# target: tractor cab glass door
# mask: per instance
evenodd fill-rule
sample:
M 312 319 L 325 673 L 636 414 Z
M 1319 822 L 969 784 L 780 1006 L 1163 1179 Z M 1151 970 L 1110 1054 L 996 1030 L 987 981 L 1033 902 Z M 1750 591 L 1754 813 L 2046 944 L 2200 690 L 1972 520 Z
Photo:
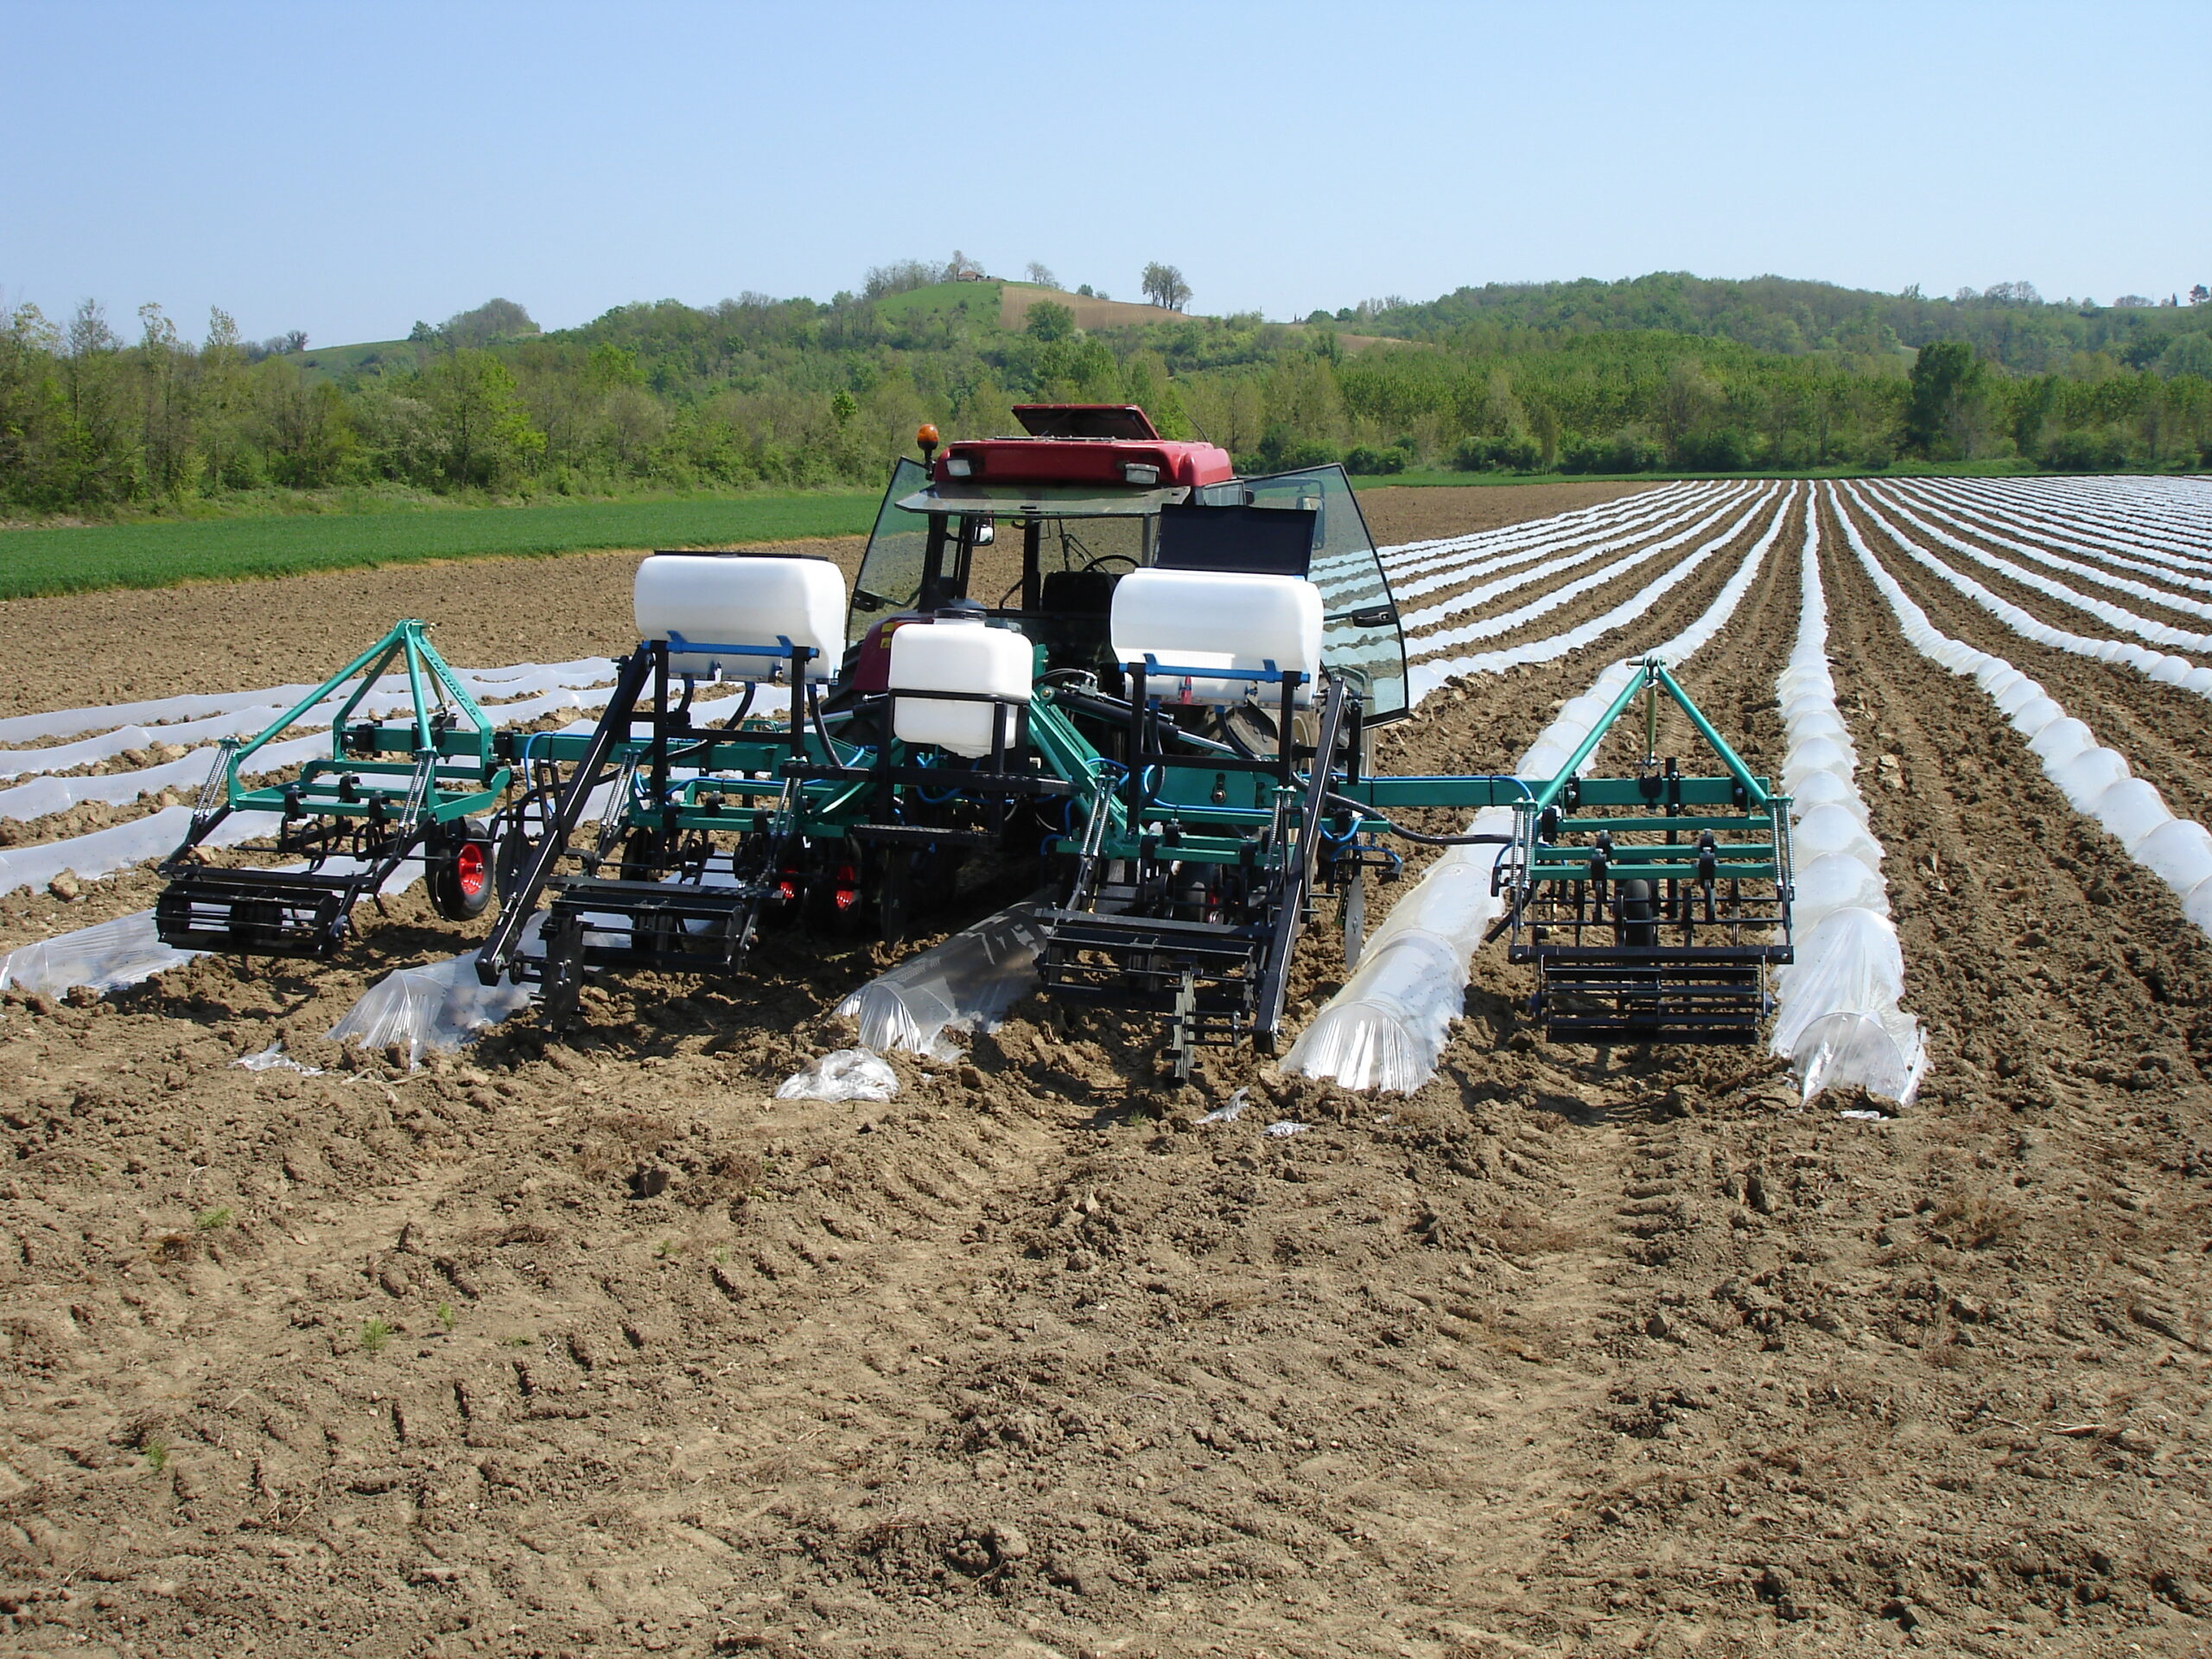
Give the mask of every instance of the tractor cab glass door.
M 897 502 L 928 485 L 927 471 L 912 458 L 902 458 L 897 464 L 862 559 L 848 620 L 848 644 L 857 643 L 874 623 L 890 613 L 913 609 L 919 599 L 931 560 L 933 517 L 938 520 L 937 540 L 943 542 L 942 517 L 901 508 Z M 942 560 L 941 544 L 936 550 Z
M 1304 509 L 1315 513 L 1315 540 L 1309 576 L 1321 590 L 1325 616 L 1323 659 L 1365 691 L 1364 717 L 1370 723 L 1399 718 L 1408 711 L 1406 652 L 1389 582 L 1344 469 L 1334 464 L 1202 488 L 1195 498 L 1203 504 L 1244 499 L 1255 506 Z

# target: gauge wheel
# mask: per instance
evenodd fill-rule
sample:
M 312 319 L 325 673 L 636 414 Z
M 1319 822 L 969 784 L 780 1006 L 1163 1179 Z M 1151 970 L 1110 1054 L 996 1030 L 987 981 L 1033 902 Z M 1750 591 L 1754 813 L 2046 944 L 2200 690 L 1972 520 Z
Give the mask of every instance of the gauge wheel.
M 464 922 L 483 914 L 495 894 L 494 852 L 487 827 L 477 819 L 466 819 L 442 828 L 436 835 L 429 861 L 429 894 L 433 909 L 442 919 Z

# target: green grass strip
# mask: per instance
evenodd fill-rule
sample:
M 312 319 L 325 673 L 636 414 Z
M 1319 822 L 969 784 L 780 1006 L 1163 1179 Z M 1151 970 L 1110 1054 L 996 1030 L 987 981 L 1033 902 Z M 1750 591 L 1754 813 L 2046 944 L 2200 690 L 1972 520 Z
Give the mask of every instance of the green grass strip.
M 127 588 L 164 588 L 191 581 L 248 579 L 441 559 L 550 555 L 598 549 L 735 545 L 867 533 L 880 498 L 868 492 L 295 516 L 0 531 L 0 599 Z

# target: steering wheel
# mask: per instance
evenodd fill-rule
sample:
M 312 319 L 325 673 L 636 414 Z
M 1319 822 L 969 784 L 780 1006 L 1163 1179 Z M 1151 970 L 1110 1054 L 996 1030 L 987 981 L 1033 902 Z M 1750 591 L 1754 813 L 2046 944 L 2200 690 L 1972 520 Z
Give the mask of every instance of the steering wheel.
M 1125 564 L 1132 569 L 1140 568 L 1137 560 L 1131 556 L 1110 553 L 1096 556 L 1079 569 L 1082 573 L 1088 573 L 1116 562 Z

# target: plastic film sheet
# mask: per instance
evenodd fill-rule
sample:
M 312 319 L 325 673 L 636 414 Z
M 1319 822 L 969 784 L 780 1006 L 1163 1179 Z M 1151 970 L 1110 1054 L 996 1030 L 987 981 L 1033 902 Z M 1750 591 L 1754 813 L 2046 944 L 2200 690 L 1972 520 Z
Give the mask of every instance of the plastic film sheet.
M 1398 544 L 1378 550 L 1378 556 L 1393 579 L 1436 567 L 1503 563 L 1507 553 L 1534 558 L 1548 549 L 1574 544 L 1631 524 L 1664 522 L 1697 499 L 1741 486 L 1703 483 L 1673 485 L 1523 524 L 1505 526 L 1462 536 Z
M 791 1100 L 886 1102 L 896 1096 L 899 1085 L 896 1074 L 881 1057 L 864 1048 L 839 1050 L 821 1057 L 778 1087 L 776 1099 Z
M 1912 1017 L 1893 1010 L 1885 1015 L 1845 1011 L 1826 1014 L 1808 1025 L 1787 1054 L 1798 1077 L 1803 1099 L 1809 1101 L 1830 1087 L 1857 1086 L 1876 1096 L 1909 1105 L 1927 1069 L 1924 1048 Z
M 2053 626 L 1929 553 L 1888 521 L 1865 498 L 1847 489 L 1847 498 L 1907 556 L 2030 641 L 2095 660 L 2123 665 L 2196 695 L 2212 699 L 2212 669 L 2196 668 L 2171 654 L 2128 641 L 2095 639 Z M 2106 601 L 2082 601 L 2083 607 L 2127 632 L 2165 644 L 2212 643 L 2201 637 L 2151 623 Z M 1927 639 L 1915 641 L 1926 654 L 1957 671 L 1972 671 L 1963 664 L 1985 655 L 1936 632 L 1916 605 L 1912 611 Z M 2008 679 L 2027 679 L 1999 658 L 1989 658 Z M 2047 593 L 2054 585 L 2037 577 L 2024 584 Z M 1856 527 L 1846 521 L 1847 531 L 1856 547 L 1859 545 Z M 1985 678 L 1984 687 L 1996 696 L 1999 686 Z M 1907 618 L 1908 633 L 1916 624 Z
M 864 985 L 840 1002 L 836 1013 L 858 1023 L 861 1046 L 881 1053 L 896 1049 L 939 1059 L 952 1058 L 959 1052 L 943 1039 L 946 1030 L 983 1031 L 992 1028 L 1038 982 L 1037 955 L 1043 937 L 1037 918 L 1041 901 L 1033 899 L 1006 908 Z
M 2212 932 L 2212 890 L 2200 874 L 2193 850 L 2207 845 L 2187 834 L 2187 829 L 2202 830 L 2193 820 L 2177 820 L 2153 785 L 2131 776 L 2124 756 L 2094 743 L 2060 760 L 2039 758 L 2047 774 L 2078 809 L 2098 821 L 2135 857 L 2177 892 L 2189 920 Z M 1971 676 L 1999 702 L 2018 711 L 2011 723 L 2037 717 L 2048 698 L 2043 689 L 2001 658 L 1942 634 L 1872 554 L 1847 515 L 1842 517 L 1847 537 L 1860 564 L 1893 612 L 1906 639 L 1925 655 L 1960 675 Z M 2038 730 L 2047 730 L 2065 715 L 2061 709 L 2057 716 L 2044 720 Z M 2177 823 L 2187 828 L 2169 832 Z
M 178 847 L 191 823 L 190 807 L 165 807 L 144 817 L 81 836 L 0 850 L 0 893 L 24 886 L 40 888 L 66 871 L 89 880 L 165 856 Z M 593 700 L 566 690 L 493 711 L 502 719 L 529 720 L 569 707 L 591 708 Z M 204 843 L 214 847 L 236 845 L 266 831 L 264 814 L 239 814 L 217 826 Z M 327 749 L 327 738 L 312 735 L 288 740 L 264 752 L 282 765 L 296 764 Z M 699 700 L 691 710 L 696 721 L 707 725 L 739 707 L 743 694 L 733 693 L 725 697 Z M 787 706 L 781 690 L 764 690 L 752 705 L 755 714 L 775 714 Z M 597 721 L 587 715 L 563 729 L 572 735 L 590 732 Z M 213 763 L 212 752 L 202 752 L 197 761 L 201 777 Z
M 2086 579 L 2094 584 L 2186 613 L 2212 620 L 2212 603 L 2173 590 L 2173 586 L 2158 587 L 2123 576 L 2110 569 L 2084 563 L 1985 531 L 1977 532 L 1984 541 L 1999 543 L 2044 566 Z M 1915 502 L 1900 490 L 1869 486 L 1869 493 L 1919 531 L 1958 552 L 2010 575 L 2032 575 L 1995 557 L 1986 550 L 1960 539 L 1912 511 L 1914 505 L 1929 512 L 1925 502 Z M 2084 602 L 2083 597 L 2050 578 L 2043 578 L 2032 586 L 2072 602 Z
M 477 977 L 474 950 L 441 962 L 391 972 L 365 993 L 327 1033 L 334 1040 L 357 1039 L 373 1051 L 400 1045 L 412 1067 L 427 1051 L 453 1052 L 530 1005 L 529 988 L 505 981 L 486 987 Z M 524 945 L 535 944 L 543 916 L 534 917 L 522 936 Z
M 2001 523 L 1986 512 L 1967 507 L 1952 495 L 1915 486 L 1900 486 L 1897 493 L 1945 524 L 1998 547 L 2043 563 L 2057 549 L 2084 554 L 2094 563 L 2087 567 L 2060 558 L 2052 567 L 2075 571 L 2093 581 L 2105 581 L 2113 568 L 2132 570 L 2155 576 L 2171 586 L 2212 594 L 2212 577 L 2202 573 L 2202 566 L 2140 541 L 2126 548 L 2092 543 L 2062 531 L 2039 528 L 2013 509 Z M 2018 535 L 2036 535 L 2037 544 L 2017 539 Z
M 233 718 L 255 720 L 245 730 L 257 730 L 318 688 L 305 683 L 219 694 L 196 694 L 58 710 L 0 719 L 0 745 L 14 745 L 111 730 L 119 727 Z M 454 670 L 456 679 L 476 698 L 509 697 L 560 686 L 597 685 L 612 680 L 615 668 L 609 658 L 591 658 L 556 664 L 524 664 L 480 671 Z M 408 683 L 404 674 L 380 677 L 371 695 L 387 700 L 408 696 Z M 176 730 L 170 725 L 157 738 Z
M 2146 560 L 2153 573 L 2212 576 L 2212 537 L 2206 534 L 2212 501 L 2158 501 L 2139 496 L 2124 503 L 2110 498 L 2101 500 L 2076 487 L 2068 500 L 2057 500 L 2021 480 L 1991 486 L 1974 480 L 1923 481 L 1916 486 L 1923 499 L 1941 503 L 1954 512 L 2021 536 L 2032 536 L 2046 545 L 2073 550 L 2110 563 L 2141 568 Z
M 1789 742 L 1783 774 L 1791 798 L 1795 893 L 1792 907 L 1794 960 L 1772 976 L 1778 1009 L 1770 1050 L 1789 1060 L 1808 1102 L 1829 1087 L 1854 1086 L 1899 1103 L 1910 1101 L 1925 1065 L 1917 1021 L 1897 1007 L 1904 992 L 1904 963 L 1880 868 L 1885 855 L 1856 782 L 1857 754 L 1838 708 L 1827 660 L 1828 617 L 1820 573 L 1820 519 L 1810 513 L 1802 563 L 1799 632 L 1789 661 L 1777 680 Z
M 1506 541 L 1482 543 L 1440 557 L 1432 556 L 1406 564 L 1386 561 L 1394 591 L 1402 602 L 1426 593 L 1463 584 L 1518 565 L 1530 565 L 1567 548 L 1581 548 L 1573 562 L 1628 546 L 1678 524 L 1711 505 L 1708 499 L 1669 502 L 1663 512 L 1648 511 L 1612 524 L 1569 523 L 1566 518 L 1539 521 L 1539 529 Z M 1537 566 L 1512 576 L 1504 588 L 1537 580 L 1546 567 Z
M 105 994 L 133 985 L 194 958 L 200 953 L 168 947 L 157 937 L 153 912 L 149 909 L 18 948 L 0 959 L 0 987 L 59 998 L 79 985 Z
M 1492 652 L 1418 664 L 1409 671 L 1408 689 L 1416 701 L 1454 677 L 1471 673 L 1496 673 L 1524 664 L 1555 660 L 1631 623 L 1652 608 L 1664 594 L 1691 577 L 1707 559 L 1726 544 L 1725 540 L 1710 544 L 1681 562 L 1611 610 L 1555 635 Z M 1761 557 L 1777 533 L 1784 514 L 1779 511 L 1758 548 Z
M 1577 580 L 1530 607 L 1434 636 L 1433 644 L 1440 646 L 1499 633 L 1557 607 L 1574 596 L 1688 542 L 1726 516 L 1732 503 L 1726 503 L 1692 521 L 1688 527 L 1654 543 L 1649 540 L 1651 527 L 1638 526 L 1630 534 L 1610 536 L 1578 550 L 1458 594 L 1446 601 L 1403 614 L 1402 625 L 1409 635 L 1429 627 L 1452 615 L 1478 607 L 1497 595 L 1573 569 L 1614 552 L 1623 555 L 1593 575 Z M 1548 554 L 1555 543 L 1548 543 L 1478 566 L 1453 570 L 1409 583 L 1402 598 L 1465 581 L 1475 575 Z M 1679 516 L 1661 522 L 1662 527 L 1680 522 Z
M 1726 507 L 1681 532 L 1610 561 L 1600 569 L 1552 589 L 1518 608 L 1450 628 L 1420 633 L 1444 614 L 1482 601 L 1465 595 L 1405 618 L 1408 652 L 1428 656 L 1449 647 L 1512 632 L 1644 564 L 1673 551 L 1728 515 Z M 1696 567 L 1733 541 L 1772 499 L 1771 493 L 1761 494 L 1726 527 L 1715 532 L 1669 575 L 1675 577 Z M 1581 561 L 1582 555 L 1559 563 L 1555 569 Z M 1489 590 L 1476 590 L 1486 597 Z

